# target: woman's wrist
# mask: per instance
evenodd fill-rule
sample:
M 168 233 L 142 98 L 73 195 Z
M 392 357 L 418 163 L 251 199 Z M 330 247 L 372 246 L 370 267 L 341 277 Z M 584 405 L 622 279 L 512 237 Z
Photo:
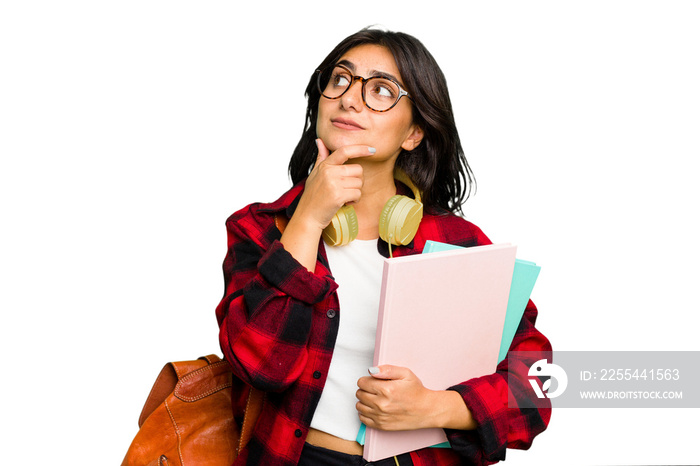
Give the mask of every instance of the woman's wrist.
M 318 252 L 318 245 L 322 232 L 322 228 L 313 221 L 308 221 L 295 213 L 290 220 L 282 235 L 280 241 L 284 247 L 294 258 L 311 272 L 315 271 L 316 259 Z
M 476 429 L 477 425 L 470 411 L 466 405 L 462 397 L 458 392 L 451 390 L 446 390 L 442 391 L 437 391 L 433 392 L 435 398 L 433 406 L 436 408 L 433 411 L 435 427 L 447 429 L 464 430 L 471 430 Z

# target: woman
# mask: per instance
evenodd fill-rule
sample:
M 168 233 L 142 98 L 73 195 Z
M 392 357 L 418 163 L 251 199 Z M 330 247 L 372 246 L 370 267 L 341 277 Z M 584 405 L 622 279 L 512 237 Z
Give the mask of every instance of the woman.
M 295 186 L 272 204 L 253 204 L 232 215 L 227 221 L 228 251 L 224 264 L 226 291 L 217 311 L 222 349 L 239 380 L 269 393 L 251 441 L 235 464 L 364 464 L 361 447 L 355 440 L 360 423 L 383 430 L 408 430 L 429 427 L 445 428 L 452 449 L 425 449 L 373 464 L 484 464 L 505 458 L 505 447 L 528 448 L 535 435 L 547 428 L 549 410 L 508 408 L 508 389 L 525 392 L 528 386 L 506 386 L 507 360 L 500 364 L 496 373 L 464 382 L 444 391 L 428 391 L 408 368 L 388 366 L 371 367 L 383 257 L 420 253 L 427 239 L 466 246 L 491 243 L 481 230 L 457 215 L 471 188 L 472 176 L 460 145 L 444 76 L 428 51 L 418 40 L 406 34 L 364 29 L 341 42 L 321 64 L 307 86 L 307 125 L 288 166 Z M 410 194 L 405 183 L 395 181 L 396 170 L 405 173 L 421 195 L 425 211 L 413 239 L 392 246 L 379 237 L 382 211 L 395 194 Z M 538 310 L 530 302 L 510 350 L 549 351 L 549 341 L 533 327 Z M 356 239 L 345 245 L 347 232 L 324 235 L 340 208 L 353 206 L 357 222 Z M 343 246 L 329 246 L 325 243 L 340 235 Z

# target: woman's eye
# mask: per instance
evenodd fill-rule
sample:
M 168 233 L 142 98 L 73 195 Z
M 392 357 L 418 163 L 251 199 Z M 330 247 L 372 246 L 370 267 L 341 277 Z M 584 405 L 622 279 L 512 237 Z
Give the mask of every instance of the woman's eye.
M 346 87 L 349 83 L 350 81 L 347 76 L 343 75 L 336 75 L 332 78 L 332 82 L 334 86 L 342 87 Z
M 372 87 L 371 91 L 373 95 L 380 97 L 393 98 L 396 96 L 396 92 L 392 86 L 388 84 L 381 82 L 376 82 Z
M 382 96 L 390 97 L 393 95 L 392 94 L 391 90 L 386 87 L 382 86 L 379 86 L 378 90 L 378 94 L 379 94 Z

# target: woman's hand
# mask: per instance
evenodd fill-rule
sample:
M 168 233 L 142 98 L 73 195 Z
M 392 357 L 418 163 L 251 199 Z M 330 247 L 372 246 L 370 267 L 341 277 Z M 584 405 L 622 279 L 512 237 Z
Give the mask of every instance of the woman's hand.
M 407 368 L 396 366 L 384 365 L 370 370 L 371 376 L 363 377 L 358 380 L 359 389 L 356 394 L 358 401 L 356 405 L 360 419 L 366 426 L 386 431 L 411 430 L 426 428 L 447 428 L 467 430 L 476 428 L 476 424 L 459 393 L 452 391 L 434 391 L 426 388 L 414 373 Z
M 331 221 L 336 212 L 344 205 L 359 201 L 363 184 L 363 168 L 357 164 L 345 164 L 349 159 L 373 155 L 374 149 L 365 145 L 355 145 L 342 147 L 331 154 L 321 140 L 316 140 L 319 152 L 316 162 L 305 184 L 305 188 L 298 205 L 282 236 L 281 241 L 287 251 L 310 272 L 314 272 L 318 250 L 318 244 L 323 230 Z
M 345 164 L 348 160 L 359 157 L 369 156 L 374 153 L 374 149 L 365 145 L 353 145 L 341 147 L 331 154 L 321 139 L 316 140 L 319 153 L 315 164 L 305 183 L 305 189 L 295 213 L 301 219 L 312 224 L 322 231 L 331 221 L 336 212 L 343 206 L 359 201 L 363 184 L 363 170 L 360 164 Z

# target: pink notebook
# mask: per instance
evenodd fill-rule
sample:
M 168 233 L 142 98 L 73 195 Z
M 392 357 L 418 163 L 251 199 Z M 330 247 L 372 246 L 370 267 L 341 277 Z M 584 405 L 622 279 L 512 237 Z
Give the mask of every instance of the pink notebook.
M 516 253 L 516 246 L 500 244 L 474 247 L 457 250 L 385 259 L 374 360 L 374 365 L 391 364 L 410 368 L 428 389 L 441 390 L 466 380 L 495 372 L 497 364 Z M 412 431 L 390 432 L 367 428 L 363 455 L 366 460 L 373 461 L 445 442 L 446 438 L 443 429 L 425 429 Z

